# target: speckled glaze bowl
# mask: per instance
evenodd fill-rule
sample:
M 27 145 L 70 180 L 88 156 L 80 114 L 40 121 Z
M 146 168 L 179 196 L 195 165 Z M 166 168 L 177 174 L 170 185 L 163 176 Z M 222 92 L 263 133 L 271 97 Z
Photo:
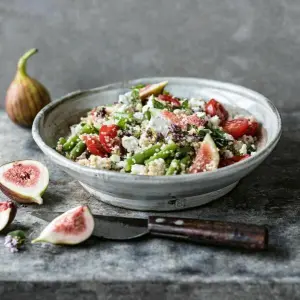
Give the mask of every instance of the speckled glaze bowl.
M 239 180 L 255 169 L 272 151 L 280 138 L 281 130 L 281 121 L 279 113 L 271 101 L 256 92 L 240 86 L 216 81 L 192 78 L 155 77 L 139 79 L 124 83 L 117 83 L 85 91 L 77 91 L 67 95 L 58 100 L 51 103 L 41 110 L 34 122 L 32 129 L 32 135 L 37 144 L 46 155 L 63 170 L 81 183 L 84 188 L 101 201 L 117 206 L 138 210 L 170 211 L 193 207 L 205 204 L 224 195 L 233 189 Z M 173 176 L 148 176 L 127 174 L 84 167 L 69 160 L 54 150 L 58 138 L 68 134 L 70 125 L 78 122 L 81 116 L 94 107 L 115 102 L 119 95 L 128 91 L 131 86 L 142 83 L 156 83 L 165 80 L 169 81 L 167 89 L 177 97 L 201 97 L 207 100 L 214 97 L 231 109 L 241 112 L 247 111 L 261 122 L 264 128 L 258 152 L 255 156 L 230 166 L 210 172 L 195 174 L 189 174 Z

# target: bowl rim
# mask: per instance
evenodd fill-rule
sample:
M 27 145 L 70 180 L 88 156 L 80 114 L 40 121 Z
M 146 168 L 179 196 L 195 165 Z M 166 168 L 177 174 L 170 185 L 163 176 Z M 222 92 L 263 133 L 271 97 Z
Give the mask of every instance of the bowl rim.
M 37 115 L 34 120 L 32 128 L 32 135 L 39 148 L 56 163 L 72 170 L 91 176 L 98 176 L 113 177 L 117 182 L 118 178 L 122 182 L 131 181 L 147 184 L 153 184 L 171 182 L 169 183 L 190 181 L 205 179 L 205 180 L 216 179 L 223 176 L 227 176 L 254 165 L 268 156 L 277 144 L 280 138 L 282 130 L 282 122 L 279 111 L 270 99 L 259 93 L 243 86 L 225 82 L 208 79 L 189 77 L 173 77 L 148 77 L 113 83 L 90 89 L 81 90 L 77 90 L 67 94 L 51 102 L 42 109 Z M 157 82 L 166 80 L 171 81 L 178 80 L 189 83 L 193 82 L 204 85 L 221 89 L 226 89 L 239 94 L 246 94 L 266 103 L 276 117 L 278 129 L 273 138 L 265 144 L 261 150 L 253 156 L 232 165 L 212 171 L 192 174 L 182 174 L 174 176 L 153 176 L 139 175 L 108 170 L 96 169 L 80 165 L 68 159 L 60 154 L 45 143 L 40 134 L 40 124 L 42 119 L 55 108 L 64 102 L 72 100 L 75 96 L 84 96 L 85 93 L 97 93 L 103 91 L 124 88 L 143 82 L 157 81 Z

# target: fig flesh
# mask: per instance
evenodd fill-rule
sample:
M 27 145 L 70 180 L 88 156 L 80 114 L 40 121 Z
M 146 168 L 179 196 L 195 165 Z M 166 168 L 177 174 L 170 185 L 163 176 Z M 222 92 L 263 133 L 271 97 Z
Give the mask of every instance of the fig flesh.
M 89 206 L 80 206 L 69 210 L 56 218 L 50 223 L 47 226 L 41 233 L 38 238 L 34 239 L 32 243 L 42 242 L 46 242 L 54 244 L 58 244 L 73 245 L 78 244 L 86 240 L 91 236 L 94 229 L 94 219 L 88 207 Z
M 147 86 L 143 88 L 139 91 L 139 95 L 142 100 L 146 98 L 151 95 L 155 95 L 156 96 L 162 93 L 162 92 L 164 88 L 168 83 L 168 81 L 164 81 L 156 84 L 152 84 Z
M 0 167 L 0 188 L 4 194 L 14 201 L 21 203 L 35 203 L 42 204 L 43 200 L 41 197 L 47 188 L 49 181 L 49 176 L 48 169 L 41 163 L 37 161 L 31 160 L 24 160 L 22 161 L 17 161 L 6 164 Z
M 1 231 L 7 227 L 14 219 L 17 211 L 17 209 L 14 203 L 10 201 L 5 201 L 7 202 L 0 202 L 0 231 Z
M 220 158 L 219 152 L 210 134 L 206 134 L 206 135 L 201 145 L 196 154 L 196 156 L 192 165 L 190 168 L 189 173 L 197 173 L 201 172 L 212 171 L 217 169 L 219 164 Z

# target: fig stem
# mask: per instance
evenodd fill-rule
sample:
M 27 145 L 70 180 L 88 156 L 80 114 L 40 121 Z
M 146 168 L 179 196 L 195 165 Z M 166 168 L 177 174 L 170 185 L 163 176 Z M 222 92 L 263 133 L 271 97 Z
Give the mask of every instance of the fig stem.
M 19 59 L 18 64 L 18 68 L 17 66 L 18 72 L 19 74 L 23 76 L 27 76 L 26 67 L 27 60 L 33 55 L 38 52 L 38 49 L 34 48 L 28 51 Z

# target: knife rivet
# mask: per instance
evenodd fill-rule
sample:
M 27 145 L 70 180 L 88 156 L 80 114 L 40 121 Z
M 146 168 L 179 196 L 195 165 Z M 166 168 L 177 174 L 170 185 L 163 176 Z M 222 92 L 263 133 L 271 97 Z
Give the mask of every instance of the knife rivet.
M 157 223 L 161 223 L 165 222 L 165 219 L 163 218 L 158 218 L 154 221 Z
M 174 223 L 174 224 L 179 226 L 184 224 L 184 221 L 182 220 L 176 220 Z

